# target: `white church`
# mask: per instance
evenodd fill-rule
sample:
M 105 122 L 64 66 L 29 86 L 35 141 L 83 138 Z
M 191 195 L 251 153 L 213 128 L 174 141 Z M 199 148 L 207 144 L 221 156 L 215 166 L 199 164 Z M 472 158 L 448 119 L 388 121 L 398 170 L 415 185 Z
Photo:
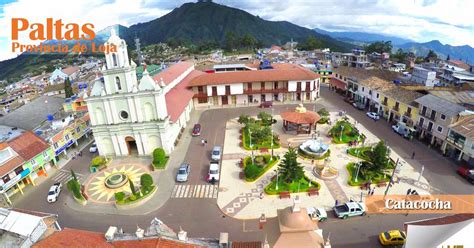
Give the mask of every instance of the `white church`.
M 137 65 L 128 58 L 127 43 L 112 30 L 106 45 L 117 45 L 117 52 L 105 54 L 106 63 L 102 69 L 103 79 L 96 79 L 89 96 L 86 96 L 87 106 L 90 114 L 92 130 L 97 144 L 100 155 L 109 156 L 150 155 L 155 148 L 162 147 L 168 154 L 173 150 L 179 135 L 189 120 L 193 105 L 192 97 L 195 94 L 186 87 L 190 80 L 204 73 L 194 69 L 194 64 L 186 62 L 180 62 L 169 67 L 152 77 L 145 68 L 141 79 L 137 80 L 136 69 Z

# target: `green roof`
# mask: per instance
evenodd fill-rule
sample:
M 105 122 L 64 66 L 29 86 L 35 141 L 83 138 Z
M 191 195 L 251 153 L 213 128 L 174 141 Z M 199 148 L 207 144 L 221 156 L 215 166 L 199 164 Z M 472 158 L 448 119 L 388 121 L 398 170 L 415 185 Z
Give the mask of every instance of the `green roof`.
M 154 64 L 150 64 L 152 65 L 147 65 L 147 70 L 152 77 L 157 74 L 161 71 L 161 66 Z M 143 72 L 144 68 L 141 64 L 140 66 L 137 66 L 136 70 L 137 78 L 140 79 L 141 79 Z

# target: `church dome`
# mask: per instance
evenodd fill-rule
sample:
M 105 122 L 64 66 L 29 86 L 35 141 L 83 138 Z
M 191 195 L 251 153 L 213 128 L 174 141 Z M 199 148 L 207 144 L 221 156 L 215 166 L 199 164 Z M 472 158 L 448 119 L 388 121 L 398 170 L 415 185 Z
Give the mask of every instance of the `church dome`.
M 313 231 L 316 225 L 311 220 L 307 213 L 306 209 L 302 208 L 298 211 L 292 211 L 291 207 L 278 211 L 278 215 L 281 233 L 286 231 L 290 232 L 301 231 Z

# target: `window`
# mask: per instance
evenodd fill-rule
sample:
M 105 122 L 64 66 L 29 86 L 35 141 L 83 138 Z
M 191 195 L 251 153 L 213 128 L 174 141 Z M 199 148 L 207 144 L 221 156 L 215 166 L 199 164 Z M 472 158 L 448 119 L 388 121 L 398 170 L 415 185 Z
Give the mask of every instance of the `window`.
M 53 146 L 55 150 L 56 149 L 58 148 L 58 144 L 56 143 L 55 142 Z
M 445 118 L 447 117 L 443 114 L 441 114 L 440 118 L 443 120 L 447 119 Z
M 118 76 L 115 78 L 115 80 L 117 91 L 120 91 L 122 89 L 120 79 Z
M 43 152 L 43 157 L 48 158 L 49 156 L 47 152 L 45 152 L 47 151 Z
M 129 115 L 127 111 L 122 110 L 121 112 L 120 110 L 120 117 L 123 121 L 124 120 L 128 119 Z
M 37 164 L 36 160 L 32 159 L 31 162 L 31 163 L 33 166 L 37 165 Z
M 115 66 L 117 66 L 117 57 L 115 53 L 112 54 L 113 64 Z
M 79 133 L 80 131 L 80 127 L 77 127 L 76 129 L 76 133 Z
M 15 170 L 14 170 L 17 175 L 19 174 L 24 170 L 22 166 L 17 167 Z M 35 160 L 32 160 L 32 164 L 34 164 L 33 161 Z
M 198 86 L 198 91 L 199 93 L 203 93 L 203 87 L 202 86 Z
M 370 89 L 369 91 L 369 95 L 372 95 L 372 91 Z
M 70 138 L 69 134 L 68 133 L 65 137 L 65 139 L 67 142 Z
M 366 91 L 365 90 L 365 87 L 362 87 L 362 92 Z
M 443 129 L 441 126 L 438 126 L 437 129 L 438 132 L 442 133 Z

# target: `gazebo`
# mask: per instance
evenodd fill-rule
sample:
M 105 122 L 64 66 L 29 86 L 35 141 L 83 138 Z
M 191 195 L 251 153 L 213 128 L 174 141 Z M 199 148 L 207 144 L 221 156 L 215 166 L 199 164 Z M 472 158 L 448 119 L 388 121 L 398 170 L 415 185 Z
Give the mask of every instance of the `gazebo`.
M 283 121 L 283 127 L 286 132 L 292 131 L 296 131 L 296 134 L 310 134 L 314 124 L 314 129 L 316 129 L 317 123 L 321 118 L 318 113 L 312 111 L 308 111 L 301 103 L 294 111 L 288 111 L 281 114 Z

